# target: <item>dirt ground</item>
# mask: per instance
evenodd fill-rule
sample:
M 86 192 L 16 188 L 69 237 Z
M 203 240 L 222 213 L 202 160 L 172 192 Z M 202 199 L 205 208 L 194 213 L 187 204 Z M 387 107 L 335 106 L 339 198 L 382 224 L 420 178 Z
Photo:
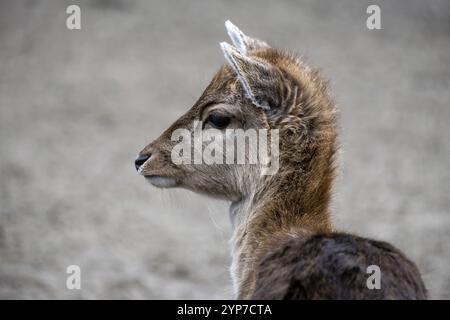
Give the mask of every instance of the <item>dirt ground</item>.
M 137 1 L 113 0 L 83 1 L 2 1 L 0 5 L 0 298 L 66 299 L 121 298 L 153 299 L 178 298 L 231 298 L 232 291 L 228 272 L 230 228 L 227 203 L 207 199 L 183 190 L 161 191 L 150 186 L 136 174 L 133 163 L 137 152 L 191 106 L 224 60 L 219 48 L 219 41 L 228 40 L 223 23 L 228 18 L 249 34 L 263 39 L 275 46 L 300 51 L 311 65 L 319 67 L 330 81 L 340 110 L 341 144 L 341 173 L 334 193 L 333 208 L 336 224 L 342 230 L 392 242 L 417 263 L 433 298 L 450 298 L 450 96 L 450 50 L 449 1 L 317 1 Z M 65 26 L 67 4 L 81 5 L 82 30 L 69 32 Z M 82 290 L 66 290 L 66 267 L 75 264 L 82 269 Z M 368 30 L 365 23 L 367 5 L 380 4 L 382 30 Z

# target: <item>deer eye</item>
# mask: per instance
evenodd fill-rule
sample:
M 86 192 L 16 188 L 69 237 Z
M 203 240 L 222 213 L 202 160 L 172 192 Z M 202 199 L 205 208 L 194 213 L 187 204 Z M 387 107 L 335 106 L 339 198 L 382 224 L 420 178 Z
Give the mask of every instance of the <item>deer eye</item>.
M 230 123 L 231 121 L 231 117 L 229 116 L 217 114 L 210 114 L 207 118 L 205 122 L 210 124 L 214 127 L 218 129 L 223 129 L 227 127 Z

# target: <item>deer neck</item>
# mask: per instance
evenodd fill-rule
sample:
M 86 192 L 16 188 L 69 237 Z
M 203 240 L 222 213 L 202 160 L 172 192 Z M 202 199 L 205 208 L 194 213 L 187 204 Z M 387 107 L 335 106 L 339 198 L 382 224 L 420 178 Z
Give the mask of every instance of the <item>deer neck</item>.
M 332 155 L 324 155 L 319 152 L 320 157 L 314 157 L 304 168 L 292 168 L 289 159 L 285 159 L 285 165 L 280 166 L 280 170 L 275 176 L 262 178 L 259 185 L 255 186 L 249 193 L 230 205 L 230 215 L 234 230 L 232 241 L 232 261 L 231 272 L 238 298 L 250 298 L 256 279 L 255 269 L 262 258 L 283 242 L 293 237 L 304 237 L 317 233 L 326 233 L 332 231 L 329 210 L 331 187 L 334 176 L 334 168 L 332 162 Z

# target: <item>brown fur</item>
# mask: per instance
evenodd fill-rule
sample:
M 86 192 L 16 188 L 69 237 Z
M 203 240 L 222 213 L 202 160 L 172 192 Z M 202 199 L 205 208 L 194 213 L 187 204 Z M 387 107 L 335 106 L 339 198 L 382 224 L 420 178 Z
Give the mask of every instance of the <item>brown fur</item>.
M 255 293 L 251 295 L 253 299 L 396 299 L 426 299 L 426 289 L 418 277 L 419 273 L 415 265 L 400 252 L 390 244 L 341 233 L 319 234 L 305 238 L 290 239 L 266 256 L 261 262 L 259 267 Z M 367 279 L 366 268 L 370 265 L 378 265 L 382 271 L 380 290 L 368 290 L 366 283 Z
M 335 154 L 337 146 L 336 111 L 335 105 L 329 95 L 326 83 L 322 80 L 317 71 L 311 70 L 294 55 L 273 49 L 255 39 L 247 56 L 243 58 L 236 53 L 238 68 L 249 84 L 257 100 L 263 101 L 271 107 L 268 111 L 257 107 L 248 99 L 234 69 L 227 65 L 221 67 L 195 105 L 159 137 L 141 151 L 141 155 L 152 154 L 151 159 L 141 166 L 141 174 L 147 177 L 156 176 L 169 177 L 175 181 L 175 185 L 208 195 L 227 199 L 233 202 L 234 208 L 231 213 L 234 230 L 232 241 L 232 275 L 236 289 L 236 298 L 275 298 L 426 298 L 426 291 L 416 267 L 401 252 L 389 245 L 353 236 L 334 233 L 330 217 L 329 206 L 332 184 L 335 177 Z M 280 170 L 273 176 L 262 176 L 258 167 L 241 165 L 174 165 L 170 159 L 170 153 L 175 143 L 170 140 L 171 133 L 178 128 L 191 128 L 193 120 L 205 120 L 208 113 L 217 111 L 230 113 L 233 117 L 230 128 L 253 128 L 280 129 Z M 368 276 L 364 269 L 371 264 L 378 264 L 382 270 L 384 290 L 370 290 L 364 287 Z M 352 252 L 344 258 L 332 260 L 334 256 L 348 249 Z M 352 267 L 350 276 L 346 268 L 350 260 Z

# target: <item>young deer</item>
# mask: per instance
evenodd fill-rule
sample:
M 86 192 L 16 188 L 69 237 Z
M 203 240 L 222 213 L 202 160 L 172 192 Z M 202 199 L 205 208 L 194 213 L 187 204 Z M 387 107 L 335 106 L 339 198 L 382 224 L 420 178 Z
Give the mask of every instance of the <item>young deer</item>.
M 228 20 L 225 25 L 234 46 L 224 42 L 220 44 L 228 64 L 222 66 L 194 106 L 159 137 L 142 150 L 135 162 L 136 169 L 153 185 L 159 187 L 181 187 L 211 196 L 231 200 L 230 215 L 233 227 L 231 273 L 237 299 L 426 299 L 427 292 L 417 267 L 401 252 L 389 244 L 335 231 L 330 220 L 329 206 L 331 189 L 335 174 L 336 135 L 335 106 L 328 93 L 327 85 L 316 71 L 310 69 L 295 56 L 272 48 L 265 42 L 248 37 Z M 223 132 L 227 129 L 265 129 L 279 134 L 279 170 L 273 175 L 264 174 L 259 165 L 189 163 L 175 164 L 170 156 L 177 142 L 171 137 L 176 129 L 186 128 L 194 137 L 194 121 L 200 121 L 203 129 L 214 128 Z M 371 265 L 378 266 L 381 273 L 381 287 L 369 290 L 367 268 Z

